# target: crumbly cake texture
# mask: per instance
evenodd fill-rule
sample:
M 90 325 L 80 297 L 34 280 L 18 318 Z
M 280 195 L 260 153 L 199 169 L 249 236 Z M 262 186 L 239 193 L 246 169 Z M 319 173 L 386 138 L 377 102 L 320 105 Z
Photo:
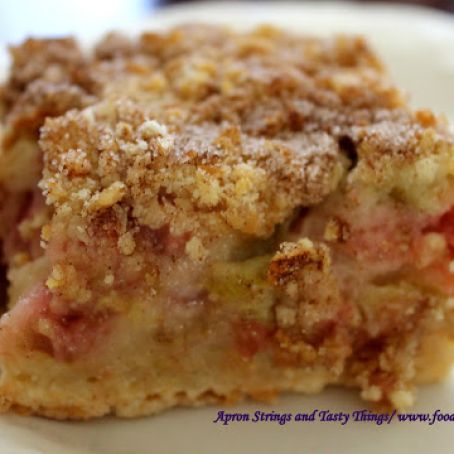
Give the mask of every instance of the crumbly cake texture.
M 110 414 L 128 417 L 150 414 L 171 406 L 234 402 L 246 396 L 266 401 L 283 391 L 317 392 L 331 383 L 357 387 L 365 400 L 400 408 L 413 405 L 415 384 L 439 380 L 448 373 L 453 359 L 454 297 L 454 143 L 444 122 L 427 111 L 410 112 L 401 93 L 391 85 L 382 66 L 362 38 L 341 36 L 325 39 L 297 36 L 266 26 L 243 34 L 218 27 L 191 24 L 160 33 L 148 32 L 135 39 L 109 34 L 89 53 L 83 53 L 73 39 L 29 40 L 11 49 L 12 65 L 9 79 L 1 90 L 0 235 L 9 284 L 8 306 L 0 322 L 0 408 L 64 419 L 85 419 Z

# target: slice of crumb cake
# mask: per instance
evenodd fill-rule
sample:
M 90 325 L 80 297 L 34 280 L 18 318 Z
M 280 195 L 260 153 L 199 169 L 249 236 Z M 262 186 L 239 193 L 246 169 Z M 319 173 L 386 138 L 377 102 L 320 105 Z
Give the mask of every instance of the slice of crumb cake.
M 149 414 L 171 406 L 234 401 L 246 396 L 268 400 L 281 391 L 317 392 L 330 383 L 358 387 L 364 399 L 401 408 L 412 404 L 415 384 L 444 378 L 453 361 L 454 144 L 445 124 L 426 111 L 410 112 L 399 92 L 389 84 L 381 65 L 360 37 L 321 39 L 294 36 L 267 26 L 242 34 L 218 27 L 184 26 L 162 33 L 146 33 L 134 40 L 110 34 L 89 54 L 83 54 L 73 40 L 29 40 L 12 51 L 13 63 L 10 77 L 3 90 L 3 131 L 0 161 L 0 233 L 9 282 L 9 303 L 0 323 L 1 408 L 61 418 L 88 418 L 110 414 L 133 416 Z

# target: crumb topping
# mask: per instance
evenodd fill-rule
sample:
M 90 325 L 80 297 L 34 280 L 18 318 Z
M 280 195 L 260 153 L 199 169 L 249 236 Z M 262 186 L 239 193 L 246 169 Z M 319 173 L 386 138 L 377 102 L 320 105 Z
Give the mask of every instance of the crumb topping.
M 159 228 L 170 222 L 181 228 L 189 219 L 209 227 L 215 217 L 238 231 L 257 236 L 269 236 L 276 225 L 289 216 L 295 206 L 315 204 L 335 188 L 342 173 L 336 142 L 326 133 L 313 133 L 309 135 L 295 135 L 290 139 L 257 138 L 243 133 L 237 126 L 208 123 L 198 125 L 162 124 L 148 117 L 144 108 L 128 102 L 119 102 L 88 107 L 90 113 L 73 111 L 60 118 L 48 120 L 43 128 L 40 142 L 45 158 L 44 178 L 41 184 L 49 203 L 88 215 L 120 203 L 128 205 L 139 224 Z
M 429 112 L 409 113 L 400 93 L 389 82 L 380 63 L 362 38 L 341 36 L 323 39 L 297 36 L 267 26 L 245 33 L 235 33 L 227 28 L 187 25 L 162 33 L 145 33 L 135 40 L 116 34 L 107 35 L 90 54 L 83 54 L 73 39 L 31 40 L 11 49 L 13 64 L 10 78 L 3 92 L 6 108 L 4 147 L 8 147 L 27 130 L 35 133 L 46 117 L 57 117 L 56 121 L 48 120 L 43 128 L 41 145 L 45 154 L 46 170 L 43 182 L 49 203 L 68 204 L 92 213 L 121 202 L 128 205 L 140 222 L 160 228 L 167 219 L 177 223 L 178 211 L 190 205 L 201 217 L 214 210 L 227 225 L 247 234 L 266 236 L 298 206 L 318 203 L 333 190 L 341 177 L 342 139 L 347 136 L 358 149 L 365 168 L 361 175 L 374 172 L 383 160 L 374 158 L 379 153 L 389 156 L 389 166 L 404 156 L 411 161 L 418 153 L 417 138 L 428 128 L 443 136 L 444 128 Z M 155 207 L 155 221 L 147 220 L 146 207 Z M 58 116 L 71 109 L 75 109 L 63 117 Z

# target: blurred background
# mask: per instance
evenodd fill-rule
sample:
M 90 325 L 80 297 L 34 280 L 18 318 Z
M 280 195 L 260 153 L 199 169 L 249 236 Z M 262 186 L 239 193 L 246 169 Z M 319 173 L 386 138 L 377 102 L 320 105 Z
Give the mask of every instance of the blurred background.
M 0 44 L 16 42 L 30 35 L 59 35 L 84 31 L 82 32 L 88 36 L 109 28 L 127 28 L 145 16 L 152 14 L 159 8 L 163 8 L 168 5 L 180 3 L 190 4 L 190 0 L 66 0 L 0 0 Z M 440 9 L 445 11 L 454 12 L 454 0 L 402 0 L 398 2 L 387 2 L 422 5 Z M 361 0 L 366 4 L 371 1 Z

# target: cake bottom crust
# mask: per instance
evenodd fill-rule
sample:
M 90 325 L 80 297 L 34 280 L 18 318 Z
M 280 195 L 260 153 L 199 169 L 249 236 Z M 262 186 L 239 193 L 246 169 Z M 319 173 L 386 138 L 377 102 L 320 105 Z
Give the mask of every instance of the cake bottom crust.
M 342 376 L 336 379 L 328 370 L 321 368 L 289 369 L 270 365 L 265 358 L 244 365 L 236 372 L 228 368 L 206 371 L 187 368 L 184 374 L 177 376 L 169 371 L 153 370 L 153 377 L 146 375 L 145 369 L 141 369 L 140 373 L 96 378 L 79 372 L 70 365 L 56 362 L 37 353 L 36 357 L 12 361 L 3 369 L 0 386 L 0 411 L 5 412 L 11 410 L 21 414 L 42 416 L 62 420 L 85 420 L 110 415 L 127 418 L 151 415 L 176 406 L 197 407 L 207 405 L 217 405 L 232 406 L 246 399 L 269 403 L 275 402 L 278 395 L 285 392 L 312 394 L 320 392 L 328 385 L 339 385 L 347 387 L 360 387 L 355 377 Z M 416 364 L 416 373 L 414 384 L 430 383 L 442 380 L 449 374 L 454 357 L 454 342 L 446 335 L 431 335 L 424 338 Z M 412 390 L 401 390 L 394 403 L 397 408 L 412 405 Z M 363 389 L 361 396 L 373 401 L 371 390 Z

